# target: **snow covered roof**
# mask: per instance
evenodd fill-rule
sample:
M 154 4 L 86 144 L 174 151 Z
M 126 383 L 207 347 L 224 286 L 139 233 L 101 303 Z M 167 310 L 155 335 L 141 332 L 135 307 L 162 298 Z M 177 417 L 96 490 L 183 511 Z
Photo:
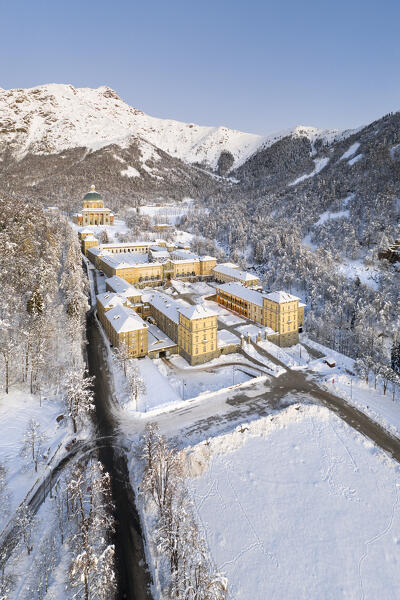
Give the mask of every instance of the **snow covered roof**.
M 105 313 L 106 318 L 117 333 L 128 332 L 143 329 L 147 329 L 147 325 L 139 315 L 134 311 L 121 305 L 116 305 L 115 307 Z
M 177 324 L 179 323 L 179 315 L 178 311 L 179 305 L 170 297 L 166 295 L 159 292 L 154 292 L 147 298 L 147 302 L 157 310 L 158 310 L 166 316 L 171 320 Z
M 188 250 L 178 249 L 179 250 L 174 250 L 171 254 L 173 258 L 178 259 L 199 259 L 198 255 L 197 255 L 193 253 Z
M 216 258 L 208 255 L 205 255 L 200 257 L 200 261 L 208 261 L 213 260 L 211 261 L 216 261 Z
M 141 296 L 142 294 L 141 290 L 139 290 L 125 281 L 123 278 L 117 276 L 113 276 L 106 279 L 105 282 L 115 293 L 122 294 L 126 296 Z
M 112 308 L 117 305 L 124 305 L 127 301 L 126 297 L 114 292 L 107 292 L 97 295 L 97 301 L 105 308 Z
M 229 262 L 225 262 L 227 263 L 221 263 L 218 265 L 216 266 L 222 266 L 229 267 L 233 269 L 239 269 L 239 266 L 237 264 Z
M 199 259 L 195 257 L 194 258 L 184 259 L 171 260 L 171 264 L 172 263 L 176 265 L 183 264 L 192 264 L 196 262 L 199 262 Z
M 96 237 L 91 233 L 92 234 L 87 235 L 84 239 L 83 241 L 85 242 L 88 241 L 98 241 Z
M 245 271 L 241 270 L 236 266 L 233 268 L 224 264 L 219 264 L 221 265 L 216 265 L 213 269 L 214 272 L 233 277 L 242 281 L 258 281 L 259 279 L 257 276 Z
M 299 298 L 287 292 L 280 290 L 282 291 L 277 291 L 266 294 L 264 294 L 264 297 L 274 302 L 279 303 L 284 303 L 299 300 Z
M 217 286 L 217 290 L 221 290 L 222 291 L 233 295 L 241 299 L 263 307 L 263 294 L 251 289 L 244 286 L 239 283 L 234 282 L 230 282 Z
M 161 350 L 168 348 L 174 347 L 178 344 L 172 340 L 160 329 L 156 325 L 148 324 L 148 352 L 156 351 Z
M 103 250 L 97 246 L 95 246 L 93 247 L 88 249 L 87 252 L 87 253 L 92 255 L 95 256 L 101 256 L 105 254 Z
M 138 253 L 126 253 L 122 254 L 107 255 L 103 256 L 103 262 L 115 269 L 121 269 L 142 266 L 145 262 L 150 266 L 158 265 L 161 263 L 149 263 L 148 262 L 148 258 L 146 254 Z
M 206 306 L 204 303 L 201 302 L 197 304 L 192 306 L 190 306 L 177 309 L 180 313 L 190 320 L 195 320 L 197 319 L 210 317 L 219 315 L 216 311 Z
M 109 243 L 101 244 L 101 247 L 105 249 L 110 248 L 119 248 L 140 247 L 149 247 L 155 244 L 154 240 L 152 241 L 139 241 L 120 243 Z

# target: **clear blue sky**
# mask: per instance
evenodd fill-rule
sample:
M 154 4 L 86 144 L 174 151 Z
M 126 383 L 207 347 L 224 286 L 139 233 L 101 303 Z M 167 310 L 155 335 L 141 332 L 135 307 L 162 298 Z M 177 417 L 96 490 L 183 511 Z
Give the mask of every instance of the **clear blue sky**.
M 44 83 L 70 83 L 78 87 L 111 86 L 128 103 L 154 116 L 165 117 L 207 125 L 221 125 L 264 134 L 298 124 L 342 128 L 358 126 L 400 108 L 400 2 L 389 0 L 274 0 L 234 0 L 96 1 L 0 0 L 1 29 L 0 44 L 0 88 L 30 87 Z

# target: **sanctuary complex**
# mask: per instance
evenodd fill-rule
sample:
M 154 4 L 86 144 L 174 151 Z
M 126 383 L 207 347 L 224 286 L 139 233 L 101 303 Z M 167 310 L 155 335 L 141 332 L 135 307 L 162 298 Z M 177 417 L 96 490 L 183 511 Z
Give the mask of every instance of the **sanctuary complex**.
M 263 292 L 257 275 L 243 270 L 234 263 L 218 263 L 215 257 L 198 255 L 190 251 L 190 246 L 161 239 L 106 243 L 101 243 L 90 226 L 113 224 L 113 215 L 104 205 L 101 197 L 92 185 L 90 192 L 84 196 L 83 211 L 74 217 L 75 223 L 83 226 L 79 231 L 82 253 L 105 278 L 105 291 L 97 295 L 97 315 L 112 345 L 118 348 L 124 347 L 130 357 L 145 357 L 156 358 L 178 352 L 192 365 L 201 364 L 228 352 L 236 352 L 244 342 L 243 338 L 232 335 L 234 341 L 228 343 L 218 325 L 219 306 L 261 326 L 257 338 L 268 340 L 279 346 L 290 346 L 298 343 L 304 320 L 304 305 L 299 298 L 285 291 Z M 174 297 L 174 288 L 180 282 L 206 282 L 210 291 L 206 298 Z

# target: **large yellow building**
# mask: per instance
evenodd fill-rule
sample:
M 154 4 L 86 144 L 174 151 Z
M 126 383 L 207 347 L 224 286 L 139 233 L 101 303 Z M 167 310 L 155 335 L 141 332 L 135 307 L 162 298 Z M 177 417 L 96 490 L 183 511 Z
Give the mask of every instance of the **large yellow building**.
M 242 285 L 233 282 L 220 285 L 217 289 L 217 300 L 219 304 L 238 314 L 250 319 L 270 329 L 272 333 L 267 337 L 280 346 L 290 346 L 299 342 L 298 334 L 302 329 L 304 321 L 304 304 L 300 303 L 298 297 L 283 291 L 264 293 L 249 289 Z
M 178 343 L 180 354 L 192 365 L 200 364 L 208 361 L 220 355 L 218 347 L 217 336 L 218 325 L 217 324 L 217 313 L 201 303 L 183 308 L 179 309 Z
M 110 209 L 104 207 L 104 203 L 100 194 L 95 190 L 95 186 L 92 185 L 89 192 L 84 196 L 82 212 L 74 215 L 74 221 L 76 224 L 85 226 L 92 225 L 98 226 L 99 225 L 113 225 L 114 221 L 114 216 Z
M 221 351 L 218 346 L 217 329 L 217 313 L 201 303 L 193 306 L 188 306 L 175 300 L 166 294 L 156 291 L 142 295 L 139 303 L 137 293 L 132 294 L 128 287 L 124 293 L 107 292 L 97 296 L 97 312 L 100 320 L 112 344 L 118 348 L 122 342 L 126 343 L 133 358 L 148 355 L 156 356 L 166 346 L 172 351 L 177 351 L 192 365 L 201 364 L 220 355 Z M 167 343 L 163 340 L 153 340 L 157 334 L 157 327 L 168 336 Z M 137 313 L 151 317 L 158 327 L 145 323 Z M 107 286 L 123 288 L 118 278 L 113 277 L 111 283 L 106 282 Z

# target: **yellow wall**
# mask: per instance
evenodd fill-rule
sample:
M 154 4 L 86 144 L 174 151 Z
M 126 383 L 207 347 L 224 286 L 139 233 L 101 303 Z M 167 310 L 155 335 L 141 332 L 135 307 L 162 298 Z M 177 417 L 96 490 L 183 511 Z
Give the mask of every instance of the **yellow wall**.
M 91 240 L 83 239 L 82 242 L 82 250 L 85 255 L 86 257 L 87 255 L 87 250 L 92 247 L 98 246 L 98 240 Z
M 216 259 L 211 259 L 213 260 L 209 260 L 205 261 L 205 260 L 200 261 L 200 271 L 201 275 L 206 276 L 210 276 L 213 274 L 212 270 L 216 265 Z
M 213 316 L 197 319 L 190 320 L 181 313 L 179 319 L 178 340 L 179 352 L 192 364 L 200 364 L 206 362 L 212 358 L 219 355 L 217 340 L 217 316 Z

